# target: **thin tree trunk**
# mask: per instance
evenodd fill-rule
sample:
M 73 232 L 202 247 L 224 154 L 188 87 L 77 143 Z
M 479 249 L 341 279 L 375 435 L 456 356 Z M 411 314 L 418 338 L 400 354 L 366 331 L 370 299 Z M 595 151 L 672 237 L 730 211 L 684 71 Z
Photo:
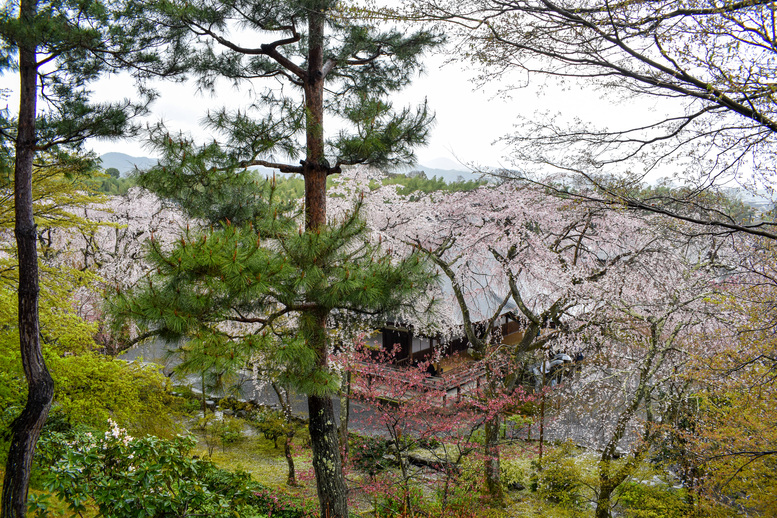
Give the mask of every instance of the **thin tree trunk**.
M 410 479 L 408 459 L 403 454 L 404 449 L 402 429 L 395 425 L 389 432 L 392 437 L 394 444 L 394 453 L 396 461 L 400 468 L 401 474 L 403 497 L 403 511 L 402 516 L 414 516 L 410 499 L 409 483 Z
M 292 442 L 296 432 L 292 416 L 292 410 L 290 398 L 288 390 L 283 390 L 274 380 L 271 385 L 277 396 L 283 412 L 286 430 L 285 434 L 284 453 L 288 466 L 288 471 L 287 484 L 290 486 L 296 486 L 297 484 L 295 473 L 295 467 L 292 452 Z
M 286 439 L 284 445 L 284 454 L 287 461 L 288 469 L 287 485 L 292 486 L 296 486 L 297 484 L 295 473 L 295 468 L 294 461 L 292 453 L 292 444 L 293 438 L 295 434 L 293 430 L 286 433 Z
M 540 465 L 542 460 L 543 455 L 544 437 L 544 428 L 545 406 L 545 399 L 544 382 L 543 384 L 543 390 L 541 398 L 540 411 L 540 417 L 539 440 L 539 454 L 538 454 Z
M 343 388 L 340 394 L 340 423 L 339 432 L 341 453 L 346 459 L 348 454 L 348 431 L 350 412 L 351 371 L 346 371 L 343 376 Z
M 203 418 L 207 417 L 206 389 L 205 376 L 205 371 L 202 371 L 201 374 L 201 403 Z
M 500 463 L 498 445 L 499 439 L 500 419 L 500 415 L 496 415 L 485 422 L 485 475 L 486 487 L 493 502 L 497 504 L 501 504 L 503 499 L 503 494 L 501 482 Z
M 18 305 L 18 322 L 22 363 L 28 386 L 27 402 L 22 412 L 14 422 L 2 492 L 2 507 L 0 513 L 1 518 L 17 518 L 26 516 L 28 488 L 35 446 L 47 417 L 53 398 L 53 382 L 44 362 L 40 344 L 38 312 L 39 287 L 36 242 L 36 227 L 33 216 L 32 173 L 36 142 L 35 131 L 37 84 L 36 45 L 19 41 L 20 87 L 20 103 L 15 168 L 15 233 L 18 250 L 19 272 Z M 37 10 L 36 0 L 22 0 L 20 7 L 20 18 L 30 24 Z

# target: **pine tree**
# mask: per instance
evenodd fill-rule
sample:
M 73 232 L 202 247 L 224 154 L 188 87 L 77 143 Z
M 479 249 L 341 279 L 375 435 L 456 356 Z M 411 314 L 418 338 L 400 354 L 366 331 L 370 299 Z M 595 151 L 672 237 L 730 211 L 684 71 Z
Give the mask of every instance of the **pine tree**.
M 48 413 L 53 395 L 53 383 L 41 354 L 38 317 L 39 284 L 36 227 L 33 210 L 32 175 L 34 165 L 40 153 L 67 162 L 73 158 L 67 151 L 78 150 L 85 139 L 91 137 L 107 138 L 123 136 L 132 131 L 131 118 L 143 112 L 152 95 L 147 90 L 138 102 L 127 100 L 112 104 L 90 104 L 88 85 L 106 71 L 114 71 L 126 66 L 134 66 L 141 76 L 163 72 L 164 63 L 144 50 L 153 47 L 156 35 L 142 17 L 135 23 L 124 26 L 120 22 L 135 13 L 117 11 L 98 1 L 36 0 L 4 3 L 0 15 L 0 71 L 18 71 L 20 80 L 18 112 L 12 116 L 3 112 L 0 122 L 3 156 L 1 177 L 10 178 L 10 164 L 14 163 L 15 234 L 17 243 L 19 272 L 18 307 L 21 356 L 28 385 L 27 405 L 14 422 L 2 493 L 2 518 L 25 516 L 28 484 L 34 448 Z
M 158 26 L 168 40 L 170 56 L 194 72 L 202 89 L 218 94 L 225 80 L 254 88 L 259 80 L 268 79 L 275 88 L 262 91 L 252 105 L 233 113 L 225 109 L 208 114 L 207 123 L 216 132 L 226 136 L 224 146 L 216 142 L 200 147 L 184 140 L 173 139 L 159 126 L 152 138 L 166 150 L 166 165 L 149 174 L 143 183 L 162 196 L 175 198 L 195 216 L 221 222 L 205 240 L 208 247 L 221 243 L 232 245 L 242 239 L 275 238 L 276 253 L 255 269 L 247 293 L 256 292 L 237 306 L 231 291 L 224 292 L 225 307 L 237 311 L 261 309 L 266 315 L 293 314 L 302 344 L 292 347 L 299 357 L 288 357 L 309 396 L 310 426 L 322 516 L 347 517 L 346 490 L 340 462 L 330 390 L 333 383 L 327 367 L 327 318 L 336 310 L 384 309 L 402 297 L 410 283 L 388 259 L 375 260 L 373 249 L 365 243 L 354 245 L 364 228 L 356 214 L 337 225 L 327 224 L 326 179 L 347 165 L 362 164 L 389 166 L 413 162 L 413 146 L 424 143 L 432 119 L 425 106 L 394 112 L 386 96 L 406 86 L 419 67 L 420 54 L 441 42 L 441 36 L 425 31 L 380 30 L 353 17 L 359 13 L 334 0 L 192 1 L 168 0 L 147 5 L 146 17 Z M 304 225 L 299 230 L 288 216 L 268 221 L 262 200 L 251 200 L 250 181 L 240 168 L 259 165 L 303 176 L 305 184 Z M 269 254 L 263 246 L 245 249 L 247 242 L 220 258 L 240 272 L 245 260 Z M 328 140 L 324 135 L 325 113 L 345 128 Z M 296 164 L 278 162 L 278 155 L 300 160 Z M 271 286 L 285 287 L 268 301 Z M 249 280 L 228 276 L 238 285 Z M 244 222 L 254 223 L 254 231 L 247 231 Z M 248 249 L 259 255 L 242 258 Z M 268 224 L 270 235 L 259 231 Z M 196 296 L 187 303 L 197 304 Z
M 202 365 L 244 364 L 247 359 L 273 365 L 280 373 L 277 380 L 308 395 L 311 437 L 319 495 L 323 516 L 347 516 L 346 495 L 331 397 L 338 385 L 338 378 L 328 369 L 329 331 L 326 326 L 331 317 L 351 313 L 372 317 L 415 308 L 419 290 L 434 278 L 429 266 L 416 255 L 401 258 L 369 241 L 367 229 L 359 214 L 359 205 L 342 219 L 303 233 L 301 212 L 275 203 L 273 185 L 251 185 L 256 211 L 246 218 L 207 220 L 202 227 L 186 229 L 172 248 L 152 241 L 148 258 L 155 269 L 133 292 L 118 294 L 115 310 L 172 341 L 187 336 L 187 352 L 200 358 Z M 224 182 L 214 182 L 214 189 L 224 188 Z M 224 212 L 210 207 L 216 215 Z

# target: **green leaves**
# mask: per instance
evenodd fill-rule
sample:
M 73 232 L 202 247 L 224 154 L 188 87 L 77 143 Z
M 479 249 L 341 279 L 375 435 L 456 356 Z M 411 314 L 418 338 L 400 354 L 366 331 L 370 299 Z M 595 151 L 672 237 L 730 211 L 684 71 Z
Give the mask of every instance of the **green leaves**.
M 45 487 L 67 503 L 74 512 L 85 512 L 89 504 L 96 505 L 99 516 L 126 518 L 157 516 L 207 516 L 217 518 L 233 518 L 237 516 L 295 518 L 309 517 L 313 514 L 298 500 L 278 493 L 252 481 L 248 474 L 219 469 L 209 461 L 189 457 L 196 441 L 192 436 L 161 439 L 155 437 L 133 438 L 112 422 L 110 430 L 104 434 L 92 431 L 81 431 L 65 434 L 55 433 L 43 434 L 39 454 L 46 469 L 43 475 Z M 45 511 L 46 503 L 39 498 L 37 505 Z
M 321 393 L 336 386 L 333 376 L 317 370 L 312 345 L 298 338 L 310 315 L 328 315 L 333 312 L 361 314 L 371 318 L 412 307 L 417 290 L 433 280 L 434 276 L 428 264 L 415 256 L 400 259 L 369 240 L 369 230 L 359 214 L 360 205 L 338 221 L 312 232 L 301 232 L 298 213 L 279 210 L 274 202 L 274 184 L 258 184 L 255 194 L 262 209 L 257 209 L 251 221 L 237 224 L 225 218 L 211 226 L 189 229 L 168 245 L 158 242 L 150 244 L 148 259 L 154 266 L 153 273 L 132 292 L 118 294 L 113 300 L 114 312 L 124 318 L 131 318 L 171 340 L 186 337 L 184 368 L 189 371 L 232 370 L 259 355 L 278 367 L 282 378 L 315 393 Z
M 207 114 L 205 124 L 222 136 L 226 153 L 219 166 L 238 167 L 241 162 L 290 160 L 285 166 L 290 167 L 314 148 L 317 162 L 325 161 L 334 165 L 364 163 L 378 165 L 411 163 L 414 157 L 409 148 L 426 140 L 426 127 L 432 118 L 424 106 L 417 111 L 405 110 L 394 113 L 387 104 L 383 105 L 377 126 L 372 108 L 385 101 L 387 96 L 407 86 L 420 68 L 422 53 L 443 43 L 443 34 L 427 31 L 378 30 L 372 20 L 361 18 L 329 0 L 282 2 L 271 0 L 249 2 L 244 0 L 219 2 L 170 0 L 147 5 L 144 17 L 155 21 L 167 44 L 158 58 L 167 63 L 177 63 L 192 75 L 201 89 L 221 95 L 224 83 L 251 88 L 256 100 L 237 111 L 222 110 Z M 318 150 L 323 142 L 310 142 L 308 132 L 321 127 L 329 115 L 347 120 L 349 126 L 327 150 Z M 317 25 L 316 36 L 307 33 L 313 25 Z M 355 143 L 360 140 L 367 146 L 362 149 Z
M 405 109 L 398 114 L 393 112 L 391 104 L 376 98 L 363 97 L 344 107 L 342 114 L 357 130 L 356 134 L 341 132 L 336 140 L 330 143 L 343 164 L 356 164 L 367 163 L 380 167 L 392 167 L 415 162 L 413 148 L 425 142 L 433 124 L 433 115 L 429 113 L 425 103 L 416 110 Z
M 293 201 L 278 199 L 275 184 L 239 162 L 240 153 L 232 149 L 226 149 L 215 142 L 200 146 L 180 135 L 171 135 L 161 124 L 152 130 L 152 140 L 164 156 L 157 166 L 136 176 L 140 185 L 177 204 L 191 217 L 205 220 L 208 224 L 223 225 L 228 221 L 235 226 L 250 225 L 262 236 L 272 236 L 288 217 L 277 219 L 271 217 L 276 211 L 283 215 L 294 215 L 299 209 Z

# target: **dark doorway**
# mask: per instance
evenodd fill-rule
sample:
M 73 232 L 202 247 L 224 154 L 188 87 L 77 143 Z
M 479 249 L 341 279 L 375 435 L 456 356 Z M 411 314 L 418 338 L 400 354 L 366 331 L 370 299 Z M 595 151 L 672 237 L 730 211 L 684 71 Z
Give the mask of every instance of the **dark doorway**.
M 409 332 L 396 329 L 383 329 L 383 345 L 385 350 L 390 352 L 390 351 L 394 350 L 395 344 L 399 346 L 396 353 L 395 362 L 401 362 L 406 360 L 409 358 L 411 349 L 411 336 Z

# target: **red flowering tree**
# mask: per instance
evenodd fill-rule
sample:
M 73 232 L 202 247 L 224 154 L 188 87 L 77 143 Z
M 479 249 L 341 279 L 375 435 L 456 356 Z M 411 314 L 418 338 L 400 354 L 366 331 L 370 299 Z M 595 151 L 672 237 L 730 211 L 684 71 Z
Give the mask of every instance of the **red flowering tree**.
M 462 516 L 477 511 L 458 507 L 457 496 L 478 494 L 482 478 L 482 470 L 465 469 L 465 463 L 469 459 L 482 466 L 480 431 L 486 422 L 524 403 L 530 398 L 521 389 L 495 397 L 485 386 L 451 396 L 440 378 L 431 376 L 427 370 L 429 362 L 422 362 L 410 367 L 398 368 L 392 362 L 395 352 L 375 351 L 358 344 L 352 358 L 340 356 L 334 360 L 351 373 L 353 397 L 368 407 L 367 423 L 378 436 L 367 440 L 352 452 L 351 460 L 369 471 L 369 476 L 361 489 L 375 497 L 376 505 L 395 505 L 403 515 L 414 515 L 420 505 L 413 496 L 420 494 L 420 487 L 424 486 L 437 492 L 440 515 Z M 482 364 L 491 365 L 494 359 L 483 359 Z

